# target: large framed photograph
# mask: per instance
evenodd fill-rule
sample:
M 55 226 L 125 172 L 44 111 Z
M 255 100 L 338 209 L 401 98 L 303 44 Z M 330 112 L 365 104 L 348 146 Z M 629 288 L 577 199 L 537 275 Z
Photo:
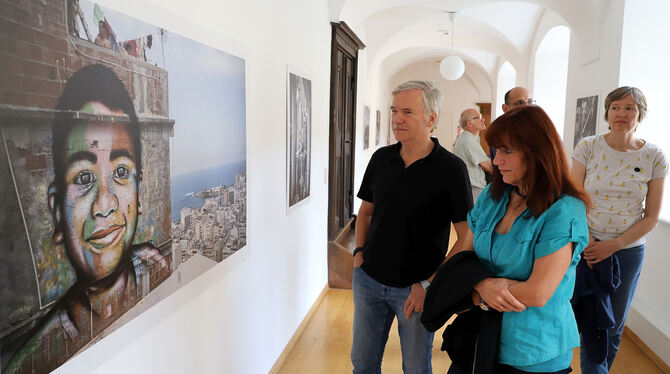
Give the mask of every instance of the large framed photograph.
M 576 104 L 575 130 L 574 135 L 574 142 L 573 147 L 575 147 L 581 139 L 588 136 L 595 135 L 598 116 L 598 96 L 596 93 L 595 95 L 578 98 Z
M 287 197 L 289 209 L 306 200 L 310 195 L 311 157 L 312 98 L 312 84 L 311 80 L 295 72 L 295 68 L 287 67 L 287 74 Z
M 246 71 L 242 45 L 176 16 L 166 16 L 163 20 L 189 34 L 182 35 L 87 0 L 29 0 L 2 3 L 7 27 L 0 27 L 0 66 L 4 79 L 0 86 L 0 255 L 4 260 L 0 275 L 0 373 L 48 373 L 202 274 L 230 258 L 240 258 L 246 246 L 247 185 L 246 180 Z M 44 20 L 49 27 L 24 29 L 37 20 Z

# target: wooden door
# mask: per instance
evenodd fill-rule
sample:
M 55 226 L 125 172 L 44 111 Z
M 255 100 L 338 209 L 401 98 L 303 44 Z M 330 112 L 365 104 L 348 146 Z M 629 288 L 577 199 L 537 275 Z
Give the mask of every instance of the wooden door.
M 475 103 L 479 107 L 479 111 L 483 118 L 485 119 L 487 127 L 491 125 L 491 103 Z M 485 139 L 486 129 L 479 132 L 480 142 L 486 154 L 489 155 L 489 147 Z
M 353 182 L 354 162 L 356 94 L 357 60 L 358 50 L 364 47 L 362 43 L 344 22 L 332 24 L 331 77 L 331 83 L 329 175 L 328 232 L 328 240 L 334 240 L 338 233 L 346 224 L 353 215 L 354 186 Z

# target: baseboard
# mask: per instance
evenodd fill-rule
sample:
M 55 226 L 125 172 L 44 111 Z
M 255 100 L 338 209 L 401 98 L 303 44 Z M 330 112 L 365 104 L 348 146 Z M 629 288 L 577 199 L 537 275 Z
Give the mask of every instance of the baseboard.
M 282 352 L 269 372 L 269 374 L 277 374 L 285 362 L 288 356 L 294 347 L 296 343 L 302 334 L 307 325 L 323 300 L 328 289 L 328 286 L 326 285 L 301 323 L 298 327 L 290 340 Z
M 666 363 L 632 330 L 628 326 L 624 326 L 624 330 L 623 332 L 626 336 L 630 338 L 637 347 L 665 374 L 670 374 L 670 366 Z

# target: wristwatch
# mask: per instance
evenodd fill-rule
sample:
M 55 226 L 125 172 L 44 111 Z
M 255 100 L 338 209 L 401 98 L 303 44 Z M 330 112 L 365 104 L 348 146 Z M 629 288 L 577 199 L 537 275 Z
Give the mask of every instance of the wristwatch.
M 426 280 L 422 280 L 420 283 L 424 290 L 424 291 L 428 291 L 427 290 L 430 285 L 430 282 L 427 278 Z
M 353 256 L 355 257 L 357 253 L 362 251 L 363 249 L 363 247 L 356 247 L 353 252 Z
M 483 311 L 489 311 L 489 307 L 481 296 L 482 295 L 478 294 L 478 298 L 479 306 Z

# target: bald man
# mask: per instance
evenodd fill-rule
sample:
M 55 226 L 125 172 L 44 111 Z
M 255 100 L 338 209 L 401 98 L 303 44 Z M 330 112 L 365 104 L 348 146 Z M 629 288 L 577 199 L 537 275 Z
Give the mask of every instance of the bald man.
M 513 88 L 506 93 L 504 99 L 505 102 L 502 104 L 502 108 L 503 112 L 506 112 L 517 107 L 525 106 L 534 104 L 536 102 L 531 97 L 529 90 L 523 87 L 518 86 Z
M 530 91 L 526 87 L 517 86 L 507 91 L 504 97 L 504 102 L 502 105 L 502 109 L 504 113 L 508 112 L 510 110 L 515 108 L 534 104 L 536 100 L 532 99 Z M 492 147 L 489 148 L 490 153 L 490 157 L 491 161 L 494 160 L 496 153 L 496 149 Z
M 486 154 L 483 149 L 480 142 L 479 133 L 486 128 L 485 120 L 482 116 L 476 109 L 471 108 L 463 111 L 459 120 L 459 124 L 463 131 L 454 144 L 454 153 L 465 162 L 469 174 L 473 199 L 473 204 L 486 185 L 486 177 L 485 173 L 491 173 L 491 161 Z

